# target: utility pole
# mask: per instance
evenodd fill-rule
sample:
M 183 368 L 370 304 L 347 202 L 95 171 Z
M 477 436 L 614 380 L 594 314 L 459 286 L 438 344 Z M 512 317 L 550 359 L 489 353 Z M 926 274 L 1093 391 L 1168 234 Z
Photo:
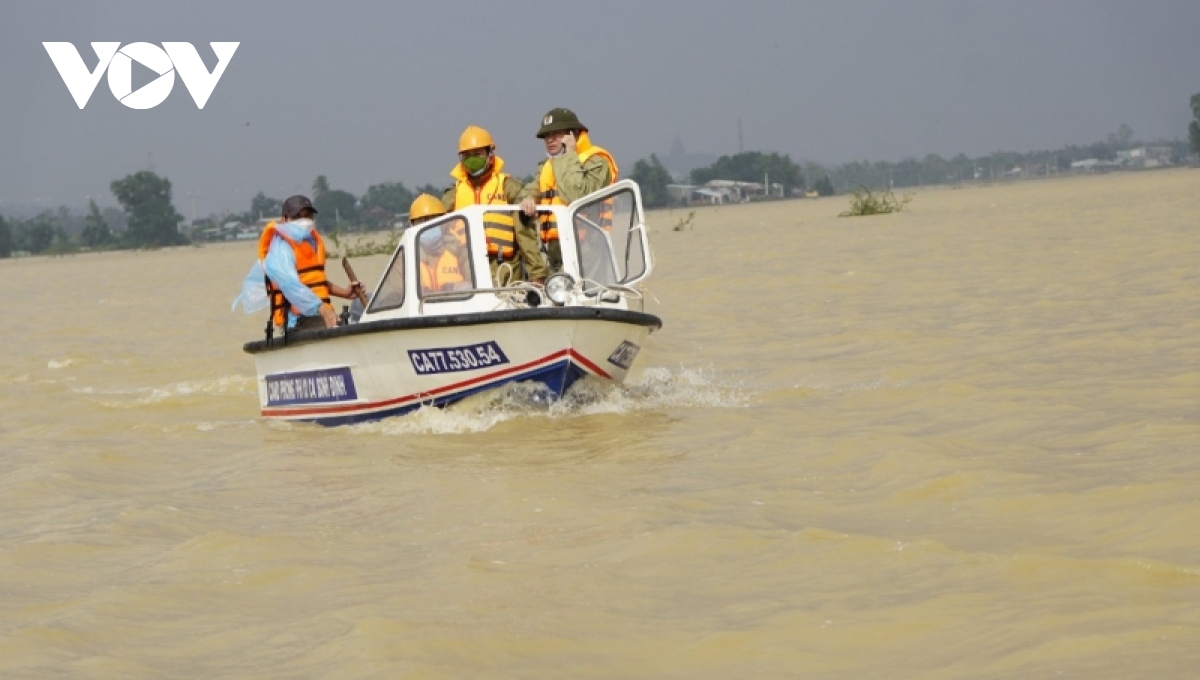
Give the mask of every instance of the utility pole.
M 738 153 L 740 154 L 744 152 L 743 141 L 742 121 L 740 117 L 738 120 Z

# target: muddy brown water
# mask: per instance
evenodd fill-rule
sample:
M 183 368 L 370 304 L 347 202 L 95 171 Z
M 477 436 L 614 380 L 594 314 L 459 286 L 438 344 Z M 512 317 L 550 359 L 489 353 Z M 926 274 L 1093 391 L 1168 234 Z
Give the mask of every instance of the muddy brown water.
M 228 311 L 253 254 L 253 243 L 0 262 L 10 300 L 0 370 L 0 669 L 5 677 L 827 677 L 831 678 L 1196 677 L 1200 656 L 1200 170 L 1177 170 L 921 191 L 905 214 L 838 220 L 845 198 L 702 208 L 681 232 L 689 210 L 650 213 L 652 244 L 658 260 L 647 310 L 663 317 L 624 388 L 591 385 L 552 409 L 528 404 L 517 391 L 484 395 L 458 407 L 348 428 L 271 424 L 258 419 L 253 362 L 239 347 L 260 335 L 262 319 Z M 355 262 L 364 280 L 380 275 L 382 256 Z

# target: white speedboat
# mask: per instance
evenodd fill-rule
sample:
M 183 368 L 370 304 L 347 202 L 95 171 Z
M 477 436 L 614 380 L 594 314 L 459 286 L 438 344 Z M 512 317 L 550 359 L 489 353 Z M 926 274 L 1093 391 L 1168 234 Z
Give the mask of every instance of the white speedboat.
M 491 280 L 483 225 L 489 213 L 514 214 L 518 206 L 474 206 L 407 229 L 362 314 L 337 328 L 296 332 L 243 345 L 256 361 L 262 417 L 340 425 L 404 414 L 425 405 L 444 406 L 479 392 L 522 380 L 539 383 L 546 397 L 555 400 L 585 375 L 621 383 L 651 332 L 662 326 L 660 318 L 643 312 L 640 284 L 650 274 L 653 264 L 638 185 L 627 179 L 567 206 L 539 206 L 539 211 L 555 215 L 563 257 L 562 271 L 551 276 L 542 287 L 523 282 L 498 287 Z M 499 278 L 505 280 L 507 266 L 502 264 Z

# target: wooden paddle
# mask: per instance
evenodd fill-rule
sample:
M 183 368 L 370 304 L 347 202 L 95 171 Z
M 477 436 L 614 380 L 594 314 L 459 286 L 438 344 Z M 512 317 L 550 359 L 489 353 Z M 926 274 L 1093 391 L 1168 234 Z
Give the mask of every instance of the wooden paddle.
M 343 267 L 352 284 L 359 281 L 350 264 L 347 257 L 342 257 L 342 263 Z M 364 291 L 360 288 L 357 291 L 357 297 L 365 310 L 367 303 L 367 298 Z

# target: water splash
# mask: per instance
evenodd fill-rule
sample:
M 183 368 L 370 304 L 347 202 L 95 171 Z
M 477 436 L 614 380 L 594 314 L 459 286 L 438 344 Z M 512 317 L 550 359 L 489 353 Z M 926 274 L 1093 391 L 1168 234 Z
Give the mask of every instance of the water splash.
M 676 370 L 660 367 L 648 368 L 639 376 L 622 385 L 603 380 L 587 378 L 576 383 L 560 400 L 554 401 L 545 386 L 534 383 L 514 383 L 475 395 L 446 408 L 424 407 L 404 416 L 348 427 L 347 431 L 359 434 L 375 433 L 391 435 L 426 434 L 467 434 L 487 431 L 502 423 L 522 417 L 563 418 L 603 414 L 618 414 L 676 408 L 740 408 L 749 404 L 749 396 L 741 386 L 724 384 L 710 372 L 681 367 Z
M 47 368 L 50 370 L 56 370 L 65 368 L 75 363 L 75 359 L 68 357 L 60 359 L 51 359 L 47 364 Z

